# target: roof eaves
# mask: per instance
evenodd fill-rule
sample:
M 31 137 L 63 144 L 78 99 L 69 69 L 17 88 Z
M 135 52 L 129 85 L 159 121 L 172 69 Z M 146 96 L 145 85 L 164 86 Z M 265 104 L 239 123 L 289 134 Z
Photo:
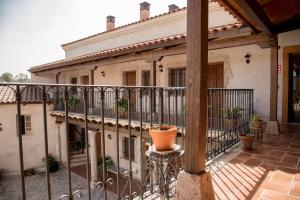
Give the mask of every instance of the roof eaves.
M 115 28 L 115 29 L 98 33 L 93 35 L 88 36 L 74 41 L 67 43 L 61 45 L 63 48 L 67 46 L 84 40 L 99 36 L 109 32 L 113 32 L 113 31 L 117 30 L 133 25 L 144 22 L 148 21 L 164 16 L 177 12 L 181 11 L 186 9 L 186 7 L 182 7 L 184 8 L 179 8 L 175 10 L 168 12 L 163 13 L 152 17 L 150 17 L 144 20 L 140 20 L 135 22 L 129 23 Z

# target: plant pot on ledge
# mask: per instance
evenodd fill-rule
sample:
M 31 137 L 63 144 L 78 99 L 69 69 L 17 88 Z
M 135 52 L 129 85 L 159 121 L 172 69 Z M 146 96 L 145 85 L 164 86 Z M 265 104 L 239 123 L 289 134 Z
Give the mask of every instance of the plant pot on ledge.
M 247 151 L 251 151 L 253 148 L 253 143 L 255 136 L 251 134 L 244 134 L 246 135 L 241 135 L 239 136 L 241 141 L 243 145 L 243 149 Z
M 259 116 L 255 115 L 255 117 L 254 115 L 251 121 L 252 125 L 251 123 L 252 128 L 257 129 L 258 129 L 262 128 L 263 122 L 263 121 Z
M 173 150 L 176 137 L 177 133 L 177 128 L 176 126 L 172 126 L 164 125 L 166 126 L 153 127 L 149 129 L 149 133 L 152 139 L 153 143 L 154 146 L 157 151 L 168 151 Z

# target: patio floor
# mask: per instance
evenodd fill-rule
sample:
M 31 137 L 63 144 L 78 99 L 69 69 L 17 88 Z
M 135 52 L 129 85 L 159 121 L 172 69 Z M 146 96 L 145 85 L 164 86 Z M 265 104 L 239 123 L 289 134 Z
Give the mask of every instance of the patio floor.
M 299 161 L 300 155 L 300 126 L 298 125 L 281 126 L 281 135 L 264 135 L 264 139 L 263 144 L 255 144 L 254 150 L 250 152 L 242 151 L 239 146 L 232 152 L 238 152 L 235 156 L 230 158 L 228 162 L 220 160 L 215 162 L 211 170 L 216 199 L 228 200 L 243 199 L 283 200 L 289 200 L 300 199 L 300 165 Z M 228 152 L 228 156 L 233 153 Z

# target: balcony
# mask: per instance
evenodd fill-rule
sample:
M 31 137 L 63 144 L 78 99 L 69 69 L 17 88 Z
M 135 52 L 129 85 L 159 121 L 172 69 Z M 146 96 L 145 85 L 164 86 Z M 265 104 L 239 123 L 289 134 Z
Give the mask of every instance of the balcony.
M 31 96 L 38 100 L 36 106 L 40 108 L 40 121 L 35 123 L 43 124 L 44 140 L 43 144 L 44 156 L 49 154 L 53 144 L 48 138 L 58 133 L 47 127 L 53 127 L 53 123 L 62 124 L 66 139 L 65 143 L 61 143 L 61 149 L 57 150 L 60 143 L 56 142 L 56 150 L 53 154 L 65 154 L 60 156 L 65 158 L 65 162 L 61 159 L 62 169 L 55 175 L 50 175 L 49 171 L 45 169 L 47 186 L 41 194 L 47 195 L 51 193 L 54 198 L 66 197 L 74 192 L 83 195 L 83 199 L 92 199 L 96 198 L 109 199 L 113 197 L 117 199 L 123 198 L 127 199 L 146 198 L 160 192 L 159 175 L 155 175 L 153 167 L 145 155 L 146 148 L 145 143 L 153 144 L 147 133 L 149 127 L 163 124 L 176 125 L 178 129 L 176 142 L 184 149 L 193 147 L 185 146 L 185 117 L 187 113 L 185 107 L 186 101 L 185 88 L 145 87 L 95 86 L 73 85 L 54 85 L 20 84 L 16 85 L 0 84 L 15 93 L 16 99 L 15 105 L 18 121 L 22 115 L 22 110 L 28 97 L 27 93 L 31 90 Z M 211 164 L 213 159 L 239 143 L 239 134 L 249 132 L 249 122 L 253 112 L 253 90 L 247 89 L 208 89 L 208 130 L 206 136 L 206 161 Z M 70 146 L 70 125 L 72 120 L 84 127 L 84 137 L 86 145 L 84 154 L 86 161 L 85 165 L 74 168 L 70 166 L 71 158 L 70 149 L 63 146 Z M 24 163 L 28 157 L 24 157 L 23 142 L 25 136 L 21 137 L 19 132 L 18 142 L 20 150 L 21 188 L 31 191 L 33 189 L 28 189 L 27 184 L 34 187 L 30 176 L 25 178 Z M 96 132 L 101 135 L 101 158 L 105 158 L 115 152 L 115 161 L 113 166 L 107 166 L 104 161 L 97 169 L 95 155 Z M 129 152 L 127 159 L 127 167 L 121 167 L 122 156 L 120 152 L 121 146 L 119 139 L 122 133 L 130 138 L 137 137 L 137 141 L 132 144 L 132 140 L 128 140 Z M 109 138 L 105 133 L 112 130 L 116 139 L 114 146 L 108 150 Z M 132 158 L 132 151 L 131 145 L 137 149 L 137 159 Z M 177 172 L 170 183 L 170 187 L 174 188 L 176 181 Z M 58 183 L 63 184 L 65 189 L 59 192 L 57 187 Z M 180 170 L 184 167 L 181 160 L 177 166 Z M 51 121 L 45 120 L 49 115 L 55 120 Z M 49 104 L 53 104 L 52 109 L 47 109 Z M 19 131 L 23 129 L 19 120 Z M 36 188 L 34 192 L 40 190 Z

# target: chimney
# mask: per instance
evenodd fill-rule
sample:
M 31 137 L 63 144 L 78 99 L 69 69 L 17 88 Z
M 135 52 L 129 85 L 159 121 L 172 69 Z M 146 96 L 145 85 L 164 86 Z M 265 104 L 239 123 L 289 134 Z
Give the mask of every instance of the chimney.
M 177 10 L 178 9 L 180 8 L 176 5 L 174 4 L 172 4 L 168 6 L 169 8 L 169 12 L 172 12 Z
M 110 15 L 108 16 L 107 17 L 107 24 L 106 22 L 107 31 L 111 31 L 111 30 L 115 29 L 115 17 Z
M 147 2 L 142 2 L 144 3 L 140 3 L 140 20 L 142 21 L 148 19 L 150 16 L 150 4 Z

